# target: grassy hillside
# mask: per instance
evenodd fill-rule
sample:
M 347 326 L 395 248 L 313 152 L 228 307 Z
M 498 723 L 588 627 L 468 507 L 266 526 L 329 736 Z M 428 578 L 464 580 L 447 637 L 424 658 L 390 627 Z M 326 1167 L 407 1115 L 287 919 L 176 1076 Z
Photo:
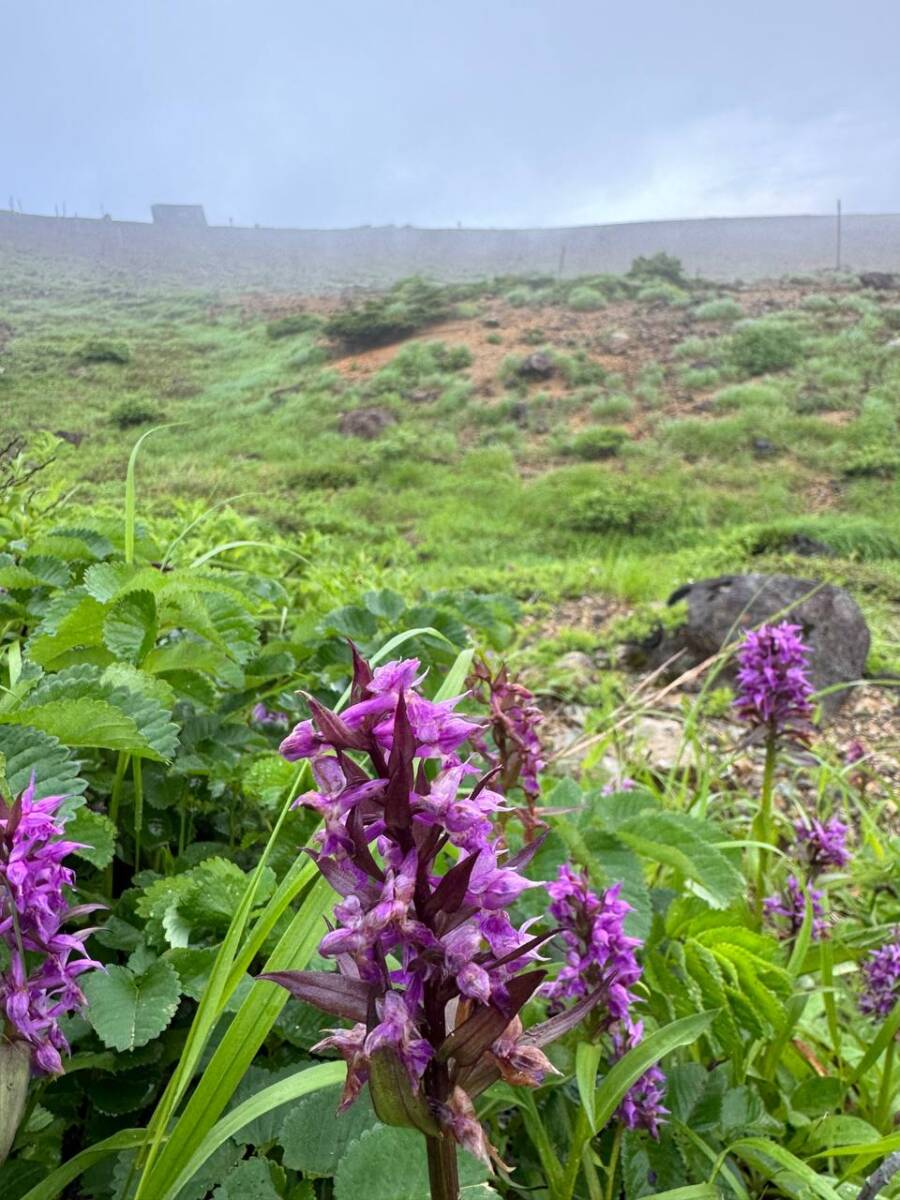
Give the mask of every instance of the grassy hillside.
M 79 502 L 103 509 L 119 506 L 126 458 L 137 435 L 166 423 L 142 448 L 140 487 L 142 511 L 188 520 L 218 504 L 224 539 L 264 537 L 274 528 L 299 552 L 315 547 L 316 565 L 363 563 L 367 582 L 383 571 L 394 586 L 465 586 L 551 599 L 605 589 L 633 601 L 660 598 L 687 577 L 787 561 L 793 571 L 847 581 L 863 599 L 879 633 L 876 667 L 897 658 L 890 623 L 900 556 L 897 419 L 900 408 L 900 295 L 862 290 L 853 278 L 717 288 L 681 278 L 674 262 L 640 262 L 631 275 L 558 283 L 546 278 L 439 289 L 414 281 L 350 305 L 273 295 L 138 293 L 109 279 L 57 278 L 45 269 L 10 264 L 0 283 L 0 425 L 29 439 L 46 430 L 70 437 L 59 449 Z

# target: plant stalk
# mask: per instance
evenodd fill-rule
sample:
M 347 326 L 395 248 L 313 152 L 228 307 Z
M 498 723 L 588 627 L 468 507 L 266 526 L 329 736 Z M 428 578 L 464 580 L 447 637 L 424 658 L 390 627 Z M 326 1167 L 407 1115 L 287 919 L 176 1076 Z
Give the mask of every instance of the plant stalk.
M 756 821 L 756 838 L 766 845 L 758 850 L 755 901 L 757 918 L 761 921 L 763 914 L 763 903 L 767 888 L 770 855 L 767 847 L 773 844 L 773 806 L 774 774 L 776 759 L 776 740 L 774 731 L 769 731 L 766 743 L 766 753 L 760 805 Z
M 448 1136 L 441 1135 L 434 1137 L 426 1137 L 426 1142 L 431 1200 L 459 1200 L 459 1183 L 456 1145 Z

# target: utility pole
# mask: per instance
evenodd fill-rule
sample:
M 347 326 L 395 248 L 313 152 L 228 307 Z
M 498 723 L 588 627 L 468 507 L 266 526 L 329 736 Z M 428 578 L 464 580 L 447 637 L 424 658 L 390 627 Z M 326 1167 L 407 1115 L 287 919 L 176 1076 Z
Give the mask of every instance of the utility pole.
M 836 207 L 836 270 L 840 272 L 842 265 L 842 203 L 839 197 Z

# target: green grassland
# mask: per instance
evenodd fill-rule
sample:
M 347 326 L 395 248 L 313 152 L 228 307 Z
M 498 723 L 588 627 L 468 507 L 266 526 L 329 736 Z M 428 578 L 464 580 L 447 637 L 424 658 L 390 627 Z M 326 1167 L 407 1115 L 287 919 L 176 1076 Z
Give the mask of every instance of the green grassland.
M 55 448 L 77 504 L 116 511 L 130 447 L 142 432 L 164 424 L 142 447 L 138 483 L 142 514 L 182 524 L 210 510 L 207 538 L 278 541 L 308 558 L 328 604 L 348 589 L 386 582 L 399 589 L 462 587 L 553 601 L 563 596 L 606 590 L 633 602 L 660 599 L 688 577 L 776 565 L 849 584 L 864 604 L 877 633 L 875 668 L 898 662 L 893 610 L 900 588 L 900 451 L 897 434 L 900 405 L 900 297 L 862 290 L 852 276 L 721 289 L 683 278 L 665 258 L 638 265 L 628 277 L 502 280 L 442 289 L 415 280 L 342 308 L 334 299 L 152 290 L 121 279 L 69 275 L 48 265 L 7 260 L 0 278 L 0 427 L 32 441 L 43 431 L 72 433 L 80 443 Z M 811 559 L 796 556 L 810 539 L 829 548 Z M 529 373 L 528 355 L 542 354 L 544 374 Z

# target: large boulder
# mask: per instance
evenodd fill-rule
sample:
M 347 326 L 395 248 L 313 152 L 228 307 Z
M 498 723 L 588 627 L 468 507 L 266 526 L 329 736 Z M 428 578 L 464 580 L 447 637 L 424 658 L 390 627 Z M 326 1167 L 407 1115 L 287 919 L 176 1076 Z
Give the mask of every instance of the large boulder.
M 728 575 L 687 585 L 675 591 L 668 602 L 687 601 L 687 623 L 652 648 L 652 660 L 659 665 L 678 650 L 683 652 L 674 665 L 679 673 L 708 659 L 724 646 L 740 638 L 744 631 L 771 620 L 788 620 L 802 627 L 804 639 L 810 648 L 810 677 L 816 691 L 862 678 L 870 644 L 868 626 L 856 602 L 841 587 L 788 576 L 756 574 Z M 822 698 L 824 714 L 833 715 L 849 695 L 848 688 Z M 725 677 L 733 681 L 734 669 L 733 661 L 725 668 Z

